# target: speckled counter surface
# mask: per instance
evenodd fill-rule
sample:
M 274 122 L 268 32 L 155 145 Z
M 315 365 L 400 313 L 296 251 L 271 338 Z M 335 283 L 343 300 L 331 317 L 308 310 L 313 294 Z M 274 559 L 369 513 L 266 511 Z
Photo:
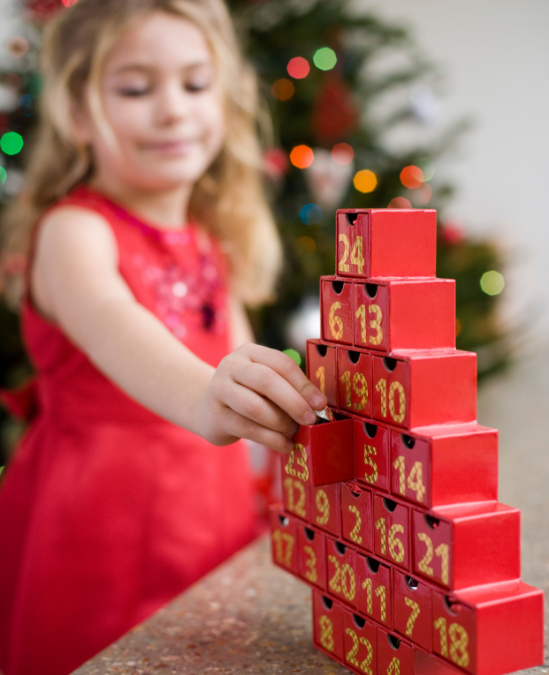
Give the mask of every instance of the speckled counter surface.
M 76 671 L 76 675 L 152 675 L 158 673 L 189 675 L 212 673 L 223 675 L 268 674 L 341 675 L 349 672 L 319 653 L 311 645 L 311 599 L 308 587 L 271 565 L 268 539 L 263 538 L 227 562 L 141 625 Z M 480 392 L 479 417 L 483 424 L 500 428 L 500 501 L 522 509 L 522 576 L 525 581 L 543 589 L 549 598 L 549 405 L 549 351 L 513 371 L 512 377 L 492 381 Z M 522 673 L 549 673 L 549 658 L 545 657 L 546 665 Z M 546 601 L 546 628 L 549 623 L 549 603 Z

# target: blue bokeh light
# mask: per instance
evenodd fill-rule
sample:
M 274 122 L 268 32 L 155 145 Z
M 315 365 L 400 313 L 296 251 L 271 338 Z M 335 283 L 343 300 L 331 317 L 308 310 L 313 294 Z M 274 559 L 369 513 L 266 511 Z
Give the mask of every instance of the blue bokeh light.
M 321 222 L 323 217 L 323 212 L 320 206 L 313 203 L 310 203 L 303 206 L 300 211 L 300 218 L 303 223 L 309 225 L 317 224 Z

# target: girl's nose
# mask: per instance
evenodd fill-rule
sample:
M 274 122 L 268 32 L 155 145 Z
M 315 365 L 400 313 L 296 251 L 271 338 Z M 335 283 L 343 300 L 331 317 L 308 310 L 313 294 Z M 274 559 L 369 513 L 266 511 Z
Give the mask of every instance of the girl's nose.
M 167 82 L 160 88 L 156 106 L 156 122 L 162 126 L 169 125 L 182 120 L 186 118 L 189 113 L 190 106 L 189 95 L 184 89 L 180 82 Z

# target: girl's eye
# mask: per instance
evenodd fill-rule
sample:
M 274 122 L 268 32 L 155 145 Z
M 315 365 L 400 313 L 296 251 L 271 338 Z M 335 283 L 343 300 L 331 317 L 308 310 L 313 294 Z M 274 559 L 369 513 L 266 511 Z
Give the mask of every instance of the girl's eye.
M 119 95 L 126 97 L 140 97 L 145 95 L 149 93 L 149 89 L 145 87 L 130 87 L 126 88 L 120 88 L 118 91 Z
M 193 81 L 185 82 L 184 87 L 187 92 L 194 93 L 204 91 L 210 88 L 211 84 L 209 80 L 197 80 Z

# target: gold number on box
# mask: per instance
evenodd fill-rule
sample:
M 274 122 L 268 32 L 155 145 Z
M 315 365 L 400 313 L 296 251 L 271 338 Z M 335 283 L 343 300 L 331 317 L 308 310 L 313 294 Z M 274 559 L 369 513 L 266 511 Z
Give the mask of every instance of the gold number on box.
M 381 517 L 375 524 L 375 528 L 380 531 L 380 537 L 381 553 L 386 556 L 386 523 L 385 518 Z
M 418 569 L 425 574 L 429 576 L 434 576 L 434 572 L 432 568 L 429 564 L 433 557 L 433 546 L 431 538 L 425 533 L 421 532 L 417 535 L 419 540 L 426 544 L 426 551 L 424 556 L 422 560 L 418 564 Z
M 420 613 L 420 607 L 418 603 L 407 597 L 405 597 L 405 603 L 412 611 L 408 619 L 406 627 L 406 635 L 410 637 L 412 636 L 413 629 L 415 622 L 417 618 Z
M 317 370 L 315 374 L 315 376 L 319 381 L 319 388 L 322 393 L 325 394 L 325 368 L 324 366 L 320 366 Z
M 329 313 L 329 325 L 332 336 L 335 340 L 341 340 L 344 331 L 343 327 L 343 323 L 341 318 L 334 313 L 341 308 L 341 301 L 337 301 L 332 304 Z
M 328 561 L 334 565 L 334 575 L 329 581 L 329 588 L 336 593 L 341 593 L 348 601 L 353 601 L 356 593 L 356 585 L 354 573 L 352 568 L 347 562 L 340 566 L 338 559 L 333 555 L 328 555 Z
M 362 373 L 358 372 L 353 375 L 353 389 L 355 394 L 360 397 L 360 401 L 353 404 L 354 410 L 359 411 L 364 409 L 367 403 L 368 397 L 368 388 L 366 379 Z
M 353 641 L 353 646 L 347 654 L 346 657 L 347 662 L 353 665 L 367 675 L 372 675 L 372 670 L 369 666 L 371 665 L 373 658 L 373 650 L 369 641 L 363 637 L 358 638 L 354 630 L 347 628 L 346 633 Z M 363 661 L 359 663 L 357 656 L 361 644 L 365 646 L 367 651 L 367 656 Z
M 275 554 L 275 558 L 277 562 L 290 568 L 294 542 L 294 537 L 288 533 L 282 532 L 277 529 L 272 533 L 272 537 L 274 544 Z
M 416 501 L 422 503 L 426 489 L 423 483 L 423 467 L 421 462 L 417 461 L 414 464 L 406 482 L 405 459 L 403 456 L 398 456 L 393 463 L 393 467 L 399 471 L 399 493 L 404 496 L 406 496 L 406 484 L 410 490 L 416 492 Z
M 388 669 L 387 670 L 387 675 L 400 675 L 400 662 L 398 658 L 394 657 L 389 665 Z
M 304 573 L 305 578 L 309 580 L 311 583 L 315 583 L 318 578 L 316 567 L 316 556 L 312 546 L 306 545 L 303 550 L 307 555 L 308 557 L 305 561 L 305 565 L 308 569 Z
M 375 314 L 374 318 L 370 320 L 370 328 L 376 331 L 375 335 L 370 335 L 368 339 L 371 344 L 375 345 L 379 345 L 383 340 L 383 330 L 381 326 L 382 319 L 383 317 L 381 309 L 377 304 L 371 304 L 368 308 L 369 314 Z
M 352 541 L 358 544 L 362 544 L 362 538 L 360 534 L 361 522 L 361 516 L 358 508 L 353 505 L 349 505 L 348 510 L 354 515 L 356 520 L 355 525 L 351 532 L 350 531 L 349 537 Z
M 343 243 L 344 247 L 343 255 L 338 265 L 338 272 L 349 272 L 349 266 L 347 263 L 349 256 L 349 252 L 350 248 L 349 241 L 348 237 L 344 234 L 340 233 L 338 238 L 338 242 Z
M 367 613 L 373 617 L 373 598 L 372 593 L 373 583 L 371 578 L 366 578 L 362 584 L 362 588 L 366 590 L 367 596 Z M 381 585 L 375 590 L 375 595 L 380 598 L 380 617 L 382 622 L 386 622 L 386 590 L 385 586 Z
M 391 556 L 395 562 L 399 563 L 403 562 L 405 555 L 405 550 L 402 541 L 397 538 L 397 533 L 404 533 L 404 527 L 399 524 L 395 524 L 390 527 L 388 540 L 389 550 Z
M 320 644 L 325 650 L 329 652 L 333 652 L 334 648 L 333 629 L 333 625 L 330 619 L 326 615 L 322 615 L 319 619 L 320 631 Z
M 363 274 L 364 262 L 362 246 L 362 236 L 357 236 L 351 252 L 350 262 L 358 267 L 358 274 L 361 275 Z
M 406 412 L 406 400 L 404 388 L 401 383 L 397 381 L 393 381 L 389 388 L 389 409 L 391 416 L 396 423 L 401 423 L 404 421 Z M 399 413 L 396 412 L 395 403 L 395 394 L 398 393 L 399 401 Z
M 286 473 L 299 479 L 304 482 L 308 481 L 309 475 L 309 471 L 306 463 L 307 457 L 307 452 L 304 446 L 300 444 L 294 444 L 294 449 L 290 452 L 287 464 L 286 463 L 285 469 Z M 295 461 L 302 471 L 297 470 L 293 467 Z M 297 452 L 299 452 L 299 456 L 295 457 Z
M 287 477 L 284 481 L 284 486 L 287 493 L 287 507 L 289 511 L 303 518 L 307 516 L 305 507 L 306 499 L 306 494 L 304 485 L 299 481 Z M 299 495 L 299 497 L 296 503 L 294 498 L 294 489 Z
M 456 623 L 451 623 L 447 630 L 447 623 L 445 617 L 440 617 L 434 621 L 434 627 L 440 632 L 440 654 L 448 658 L 448 651 L 452 661 L 460 667 L 465 668 L 469 665 L 469 655 L 467 649 L 469 639 L 466 630 L 460 625 Z M 450 645 L 448 650 L 448 637 L 450 638 Z
M 366 324 L 366 318 L 365 305 L 360 305 L 358 309 L 357 309 L 355 313 L 355 317 L 360 320 L 361 340 L 362 344 L 367 342 Z
M 441 579 L 444 584 L 449 585 L 449 546 L 445 543 L 441 544 L 435 549 L 435 553 L 437 557 L 441 557 Z
M 330 505 L 328 497 L 325 491 L 319 488 L 316 493 L 315 502 L 318 510 L 321 514 L 316 516 L 316 520 L 317 524 L 321 525 L 325 525 L 328 523 L 330 516 Z
M 364 447 L 364 462 L 366 466 L 370 466 L 372 470 L 371 476 L 365 471 L 364 477 L 365 481 L 371 484 L 375 484 L 378 479 L 378 468 L 376 462 L 371 457 L 377 455 L 377 451 L 375 447 L 366 445 Z
M 376 385 L 376 389 L 380 394 L 380 399 L 381 413 L 382 417 L 387 417 L 387 408 L 386 385 L 386 378 L 381 378 Z
M 347 408 L 351 408 L 352 403 L 351 394 L 351 384 L 350 371 L 345 371 L 341 377 L 341 381 L 345 384 L 345 403 Z

